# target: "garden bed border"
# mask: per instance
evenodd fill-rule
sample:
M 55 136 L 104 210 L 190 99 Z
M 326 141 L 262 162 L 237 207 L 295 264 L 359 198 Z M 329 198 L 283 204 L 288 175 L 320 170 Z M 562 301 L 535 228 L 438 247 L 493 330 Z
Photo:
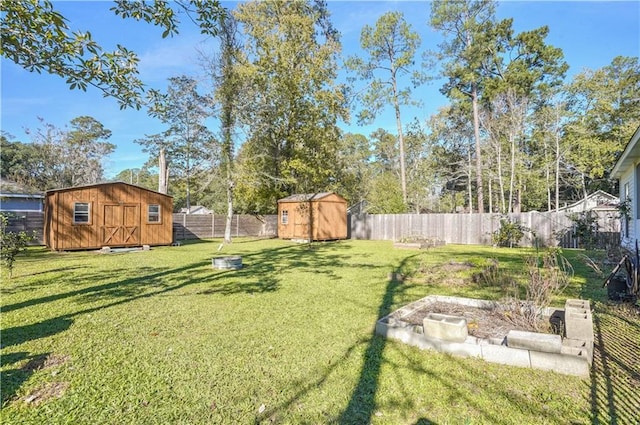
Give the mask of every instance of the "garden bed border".
M 593 327 L 589 301 L 570 299 L 565 302 L 565 309 L 545 308 L 542 313 L 545 317 L 564 312 L 566 329 L 575 331 L 567 336 L 563 336 L 560 352 L 541 351 L 536 349 L 516 348 L 508 346 L 508 335 L 503 338 L 478 338 L 470 335 L 462 342 L 450 341 L 425 335 L 423 326 L 415 325 L 403 320 L 407 316 L 431 303 L 438 302 L 452 303 L 472 307 L 487 309 L 498 307 L 499 302 L 450 296 L 431 295 L 411 303 L 380 319 L 376 323 L 375 332 L 384 337 L 394 339 L 422 349 L 429 349 L 465 357 L 477 357 L 493 363 L 554 371 L 563 374 L 579 376 L 584 378 L 589 376 L 593 353 Z M 548 334 L 529 333 L 529 337 L 533 347 Z

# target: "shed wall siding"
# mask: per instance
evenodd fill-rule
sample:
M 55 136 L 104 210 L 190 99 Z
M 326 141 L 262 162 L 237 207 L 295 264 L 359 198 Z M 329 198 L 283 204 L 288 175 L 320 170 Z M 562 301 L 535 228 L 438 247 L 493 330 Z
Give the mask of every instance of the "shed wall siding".
M 635 250 L 635 241 L 640 239 L 640 213 L 637 196 L 640 191 L 640 186 L 638 182 L 640 179 L 640 173 L 636 164 L 623 172 L 620 179 L 620 199 L 622 203 L 626 198 L 626 184 L 629 189 L 628 195 L 631 200 L 631 204 L 630 218 L 628 224 L 628 232 L 625 232 L 625 228 L 624 219 L 621 219 L 621 245 L 630 250 Z
M 172 198 L 152 191 L 121 183 L 113 183 L 86 187 L 65 189 L 48 193 L 46 198 L 47 212 L 45 227 L 47 236 L 46 244 L 52 249 L 58 250 L 99 248 L 106 245 L 113 246 L 159 245 L 172 243 Z M 90 221 L 86 224 L 73 224 L 74 202 L 85 202 L 90 204 Z M 149 223 L 147 214 L 149 204 L 161 205 L 161 223 Z
M 278 237 L 284 239 L 303 239 L 324 240 L 343 239 L 347 238 L 347 211 L 346 201 L 336 194 L 331 194 L 310 203 L 305 201 L 279 201 L 278 206 Z M 282 224 L 282 210 L 288 211 L 288 224 Z

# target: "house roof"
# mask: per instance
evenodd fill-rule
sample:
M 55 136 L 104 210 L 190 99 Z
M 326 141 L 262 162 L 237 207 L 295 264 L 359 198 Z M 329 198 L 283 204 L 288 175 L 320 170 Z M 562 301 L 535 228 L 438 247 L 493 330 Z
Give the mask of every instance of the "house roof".
M 587 196 L 586 201 L 594 199 L 600 202 L 593 208 L 598 208 L 598 207 L 615 205 L 619 202 L 619 198 L 616 196 L 603 191 L 604 190 L 597 190 Z M 564 207 L 558 208 L 558 211 L 570 210 L 574 208 L 582 205 L 586 202 L 584 198 Z
M 77 186 L 57 189 L 53 189 L 46 191 L 47 195 L 51 193 L 81 189 L 104 186 L 113 185 L 123 185 L 146 191 L 155 193 L 164 196 L 172 198 L 172 196 L 155 191 L 144 187 L 131 184 L 119 181 L 114 182 L 105 182 L 86 185 Z
M 284 198 L 278 200 L 278 202 L 307 202 L 324 198 L 328 196 L 333 195 L 340 196 L 332 192 L 320 192 L 322 193 L 302 194 L 294 194 Z
M 196 214 L 194 213 L 203 214 L 213 214 L 213 211 L 205 207 L 200 205 L 195 205 L 197 206 L 191 206 L 190 209 L 185 208 L 181 208 L 180 211 L 181 213 Z
M 32 199 L 45 198 L 41 193 L 35 193 L 29 190 L 15 182 L 2 178 L 4 179 L 0 179 L 0 197 L 11 198 L 28 198 Z
M 640 125 L 634 133 L 621 155 L 618 159 L 611 172 L 611 177 L 618 179 L 620 179 L 625 170 L 627 170 L 635 164 L 640 158 Z

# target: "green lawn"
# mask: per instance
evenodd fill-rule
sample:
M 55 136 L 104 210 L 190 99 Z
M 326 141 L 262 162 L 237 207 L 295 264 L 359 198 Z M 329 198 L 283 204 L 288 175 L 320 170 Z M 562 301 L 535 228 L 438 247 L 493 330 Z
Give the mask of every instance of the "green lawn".
M 18 259 L 12 280 L 2 271 L 2 409 L 0 419 L 3 424 L 125 424 L 306 423 L 401 424 L 624 423 L 638 405 L 638 363 L 631 363 L 635 355 L 604 350 L 620 344 L 600 341 L 592 378 L 587 380 L 541 371 L 509 367 L 416 349 L 372 335 L 376 319 L 412 301 L 433 293 L 497 299 L 503 296 L 499 288 L 472 282 L 470 270 L 460 272 L 459 278 L 443 275 L 443 285 L 425 275 L 439 273 L 438 265 L 454 262 L 476 263 L 478 272 L 489 258 L 497 258 L 506 274 L 522 274 L 524 251 L 474 246 L 449 246 L 426 251 L 395 250 L 390 242 L 352 241 L 314 244 L 312 248 L 278 240 L 239 240 L 224 249 L 224 255 L 241 254 L 246 267 L 238 271 L 218 271 L 210 265 L 220 241 L 204 241 L 176 247 L 160 247 L 144 252 L 103 255 L 93 252 L 53 253 L 37 247 Z M 640 335 L 637 316 L 620 314 L 602 301 L 601 281 L 575 259 L 576 276 L 567 296 L 586 296 L 595 300 L 597 325 L 615 339 L 620 323 Z M 391 271 L 399 271 L 413 277 L 402 284 L 388 279 Z

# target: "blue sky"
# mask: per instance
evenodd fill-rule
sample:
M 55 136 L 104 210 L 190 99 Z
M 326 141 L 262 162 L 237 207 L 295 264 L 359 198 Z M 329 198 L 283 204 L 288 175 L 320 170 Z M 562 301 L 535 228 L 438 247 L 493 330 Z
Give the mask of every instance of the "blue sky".
M 92 116 L 113 132 L 110 141 L 118 147 L 106 163 L 107 176 L 111 177 L 124 169 L 141 166 L 148 158 L 133 140 L 165 130 L 159 121 L 148 116 L 145 110 L 120 110 L 116 100 L 103 97 L 98 90 L 91 88 L 86 92 L 68 89 L 62 78 L 45 74 L 29 73 L 2 57 L 1 63 L 0 128 L 24 143 L 30 140 L 24 129 L 36 130 L 40 125 L 38 117 L 58 127 L 65 127 L 73 118 L 83 115 Z M 570 67 L 568 78 L 587 68 L 595 69 L 608 65 L 615 56 L 640 56 L 640 1 L 603 2 L 555 1 L 502 1 L 497 8 L 498 19 L 513 17 L 516 32 L 534 29 L 546 24 L 551 28 L 547 43 L 561 48 Z M 201 35 L 195 26 L 185 21 L 177 37 L 162 39 L 160 29 L 147 24 L 118 18 L 109 9 L 113 3 L 104 1 L 54 2 L 55 7 L 68 18 L 70 29 L 89 30 L 96 41 L 108 50 L 119 43 L 136 52 L 140 58 L 140 78 L 150 87 L 165 90 L 168 77 L 182 74 L 193 75 L 201 73 L 197 60 L 196 48 L 212 50 L 215 42 Z M 428 24 L 430 4 L 424 1 L 328 1 L 334 26 L 341 31 L 344 55 L 359 54 L 359 33 L 364 25 L 373 25 L 382 14 L 391 10 L 400 10 L 422 38 L 422 49 L 435 49 L 441 38 Z M 439 92 L 440 81 L 414 89 L 414 98 L 422 100 L 422 107 L 403 110 L 403 120 L 407 122 L 414 117 L 423 121 L 448 102 Z M 367 135 L 379 127 L 395 131 L 393 112 L 389 110 L 382 113 L 374 124 L 362 128 L 354 121 L 340 125 L 344 130 Z M 233 7 L 233 3 L 225 3 L 225 7 Z

